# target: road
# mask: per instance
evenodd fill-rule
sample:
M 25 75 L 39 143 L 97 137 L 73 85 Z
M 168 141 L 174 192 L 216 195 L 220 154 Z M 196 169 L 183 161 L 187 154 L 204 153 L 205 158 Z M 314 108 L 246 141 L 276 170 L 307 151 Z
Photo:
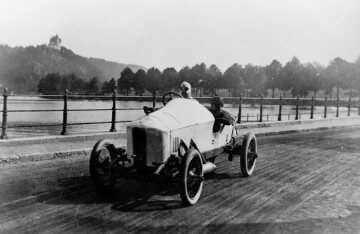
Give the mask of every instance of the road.
M 166 190 L 157 185 L 131 180 L 119 180 L 114 194 L 105 198 L 98 195 L 90 182 L 88 170 L 88 154 L 71 158 L 48 160 L 15 164 L 0 165 L 0 233 L 133 233 L 208 233 L 360 233 L 360 127 L 349 130 L 326 131 L 273 136 L 258 139 L 259 158 L 253 176 L 244 179 L 240 174 L 238 161 L 228 162 L 225 156 L 217 160 L 217 171 L 205 181 L 203 192 L 197 205 L 190 207 L 183 207 L 180 202 L 180 197 L 173 190 Z

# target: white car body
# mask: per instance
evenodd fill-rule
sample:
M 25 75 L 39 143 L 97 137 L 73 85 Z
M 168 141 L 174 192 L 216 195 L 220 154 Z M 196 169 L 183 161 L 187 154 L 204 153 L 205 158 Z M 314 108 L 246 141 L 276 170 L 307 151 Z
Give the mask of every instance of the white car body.
M 171 101 L 164 107 L 148 115 L 134 121 L 127 127 L 127 154 L 129 158 L 134 155 L 140 157 L 146 167 L 151 167 L 157 164 L 165 163 L 171 154 L 177 154 L 180 143 L 185 144 L 188 148 L 191 144 L 195 144 L 197 148 L 200 152 L 206 152 L 223 147 L 230 142 L 234 132 L 234 128 L 230 125 L 226 125 L 218 132 L 214 133 L 213 128 L 215 120 L 211 112 L 205 107 L 197 101 L 193 99 L 177 98 Z M 126 166 L 128 167 L 132 166 L 133 162 Z

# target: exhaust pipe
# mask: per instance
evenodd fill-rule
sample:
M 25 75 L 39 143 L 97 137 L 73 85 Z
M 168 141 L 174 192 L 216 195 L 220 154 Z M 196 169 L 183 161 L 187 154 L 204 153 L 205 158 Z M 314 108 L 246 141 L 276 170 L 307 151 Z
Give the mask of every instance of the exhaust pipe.
M 158 166 L 153 174 L 153 175 L 158 176 L 165 166 L 164 162 L 163 164 L 161 164 Z
M 216 165 L 210 162 L 205 162 L 207 163 L 203 164 L 203 174 L 205 174 L 210 173 L 215 171 L 216 167 Z

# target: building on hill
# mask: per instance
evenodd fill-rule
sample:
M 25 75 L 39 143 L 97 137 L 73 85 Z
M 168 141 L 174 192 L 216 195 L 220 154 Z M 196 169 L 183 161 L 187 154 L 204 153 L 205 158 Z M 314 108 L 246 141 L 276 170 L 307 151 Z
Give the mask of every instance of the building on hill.
M 59 50 L 60 50 L 61 46 L 61 38 L 57 35 L 53 36 L 50 39 L 48 46 L 54 49 Z

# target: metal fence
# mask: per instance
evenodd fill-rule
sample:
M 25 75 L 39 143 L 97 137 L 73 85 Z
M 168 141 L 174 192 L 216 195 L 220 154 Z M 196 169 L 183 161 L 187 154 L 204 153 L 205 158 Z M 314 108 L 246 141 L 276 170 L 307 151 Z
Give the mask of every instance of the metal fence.
M 308 98 L 284 98 L 283 99 L 281 95 L 280 98 L 248 98 L 238 97 L 238 103 L 239 107 L 237 119 L 237 123 L 248 122 L 252 121 L 253 122 L 274 121 L 291 120 L 291 119 L 298 120 L 307 118 L 310 119 L 314 119 L 315 115 L 319 116 L 322 118 L 327 118 L 331 115 L 334 117 L 347 116 L 351 115 L 356 107 L 357 115 L 360 115 L 360 109 L 359 100 L 356 100 L 356 104 L 351 98 L 339 98 L 328 100 L 328 96 L 322 99 Z M 256 104 L 259 104 L 259 112 L 255 115 L 243 114 L 243 103 L 254 104 L 254 99 Z M 264 105 L 274 105 L 278 106 L 278 110 L 276 114 L 264 114 Z M 295 107 L 295 114 L 289 113 L 284 112 L 282 107 L 286 105 Z M 300 113 L 300 107 L 310 107 L 310 111 L 308 111 Z M 322 107 L 324 111 L 318 112 L 320 111 L 314 112 L 315 107 Z M 334 107 L 336 108 L 335 112 L 330 112 L 328 107 Z M 340 110 L 341 107 L 345 107 L 347 109 L 346 111 Z
M 117 108 L 116 101 L 121 100 L 143 100 L 152 101 L 153 108 L 155 107 L 157 98 L 156 96 L 148 97 L 130 97 L 118 96 L 115 90 L 112 96 L 78 95 L 70 95 L 66 89 L 63 95 L 33 95 L 30 97 L 39 97 L 49 99 L 61 99 L 63 102 L 63 109 L 40 109 L 18 110 L 8 110 L 8 99 L 9 95 L 6 88 L 4 89 L 3 96 L 3 100 L 2 117 L 2 129 L 0 139 L 7 139 L 7 128 L 45 127 L 58 126 L 62 128 L 60 134 L 64 135 L 68 134 L 67 127 L 73 125 L 104 124 L 109 124 L 110 128 L 109 132 L 116 132 L 116 123 L 127 123 L 133 120 L 116 120 L 117 111 L 144 110 L 140 107 Z M 349 99 L 339 98 L 328 100 L 327 96 L 323 99 L 307 98 L 267 98 L 241 97 L 234 98 L 225 98 L 227 103 L 238 105 L 237 123 L 250 122 L 279 121 L 294 119 L 297 120 L 303 118 L 313 119 L 316 114 L 322 118 L 326 118 L 331 117 L 327 107 L 336 107 L 335 113 L 331 113 L 333 117 L 345 116 L 350 116 L 352 111 L 357 107 L 357 115 L 360 115 L 360 109 L 359 100 L 353 101 L 350 97 Z M 8 126 L 8 113 L 22 113 L 31 112 L 60 112 L 62 115 L 62 123 L 56 123 L 26 124 L 15 126 Z M 68 122 L 68 112 L 87 112 L 96 111 L 111 111 L 111 121 L 83 122 Z M 74 99 L 79 99 L 112 100 L 112 108 L 100 108 L 72 109 L 68 108 L 68 102 L 69 98 Z M 278 107 L 277 114 L 264 114 L 264 105 L 273 105 Z M 259 109 L 256 115 L 247 113 L 243 113 L 245 104 L 249 104 Z M 295 114 L 291 113 L 287 113 L 282 110 L 285 105 L 295 107 Z M 202 103 L 211 103 L 211 97 L 201 97 L 197 100 Z M 305 106 L 310 108 L 310 113 L 300 113 L 299 108 Z M 323 107 L 323 112 L 314 112 L 314 106 L 319 107 Z M 340 107 L 346 107 L 347 111 L 340 111 Z M 15 95 L 19 97 L 26 95 Z

